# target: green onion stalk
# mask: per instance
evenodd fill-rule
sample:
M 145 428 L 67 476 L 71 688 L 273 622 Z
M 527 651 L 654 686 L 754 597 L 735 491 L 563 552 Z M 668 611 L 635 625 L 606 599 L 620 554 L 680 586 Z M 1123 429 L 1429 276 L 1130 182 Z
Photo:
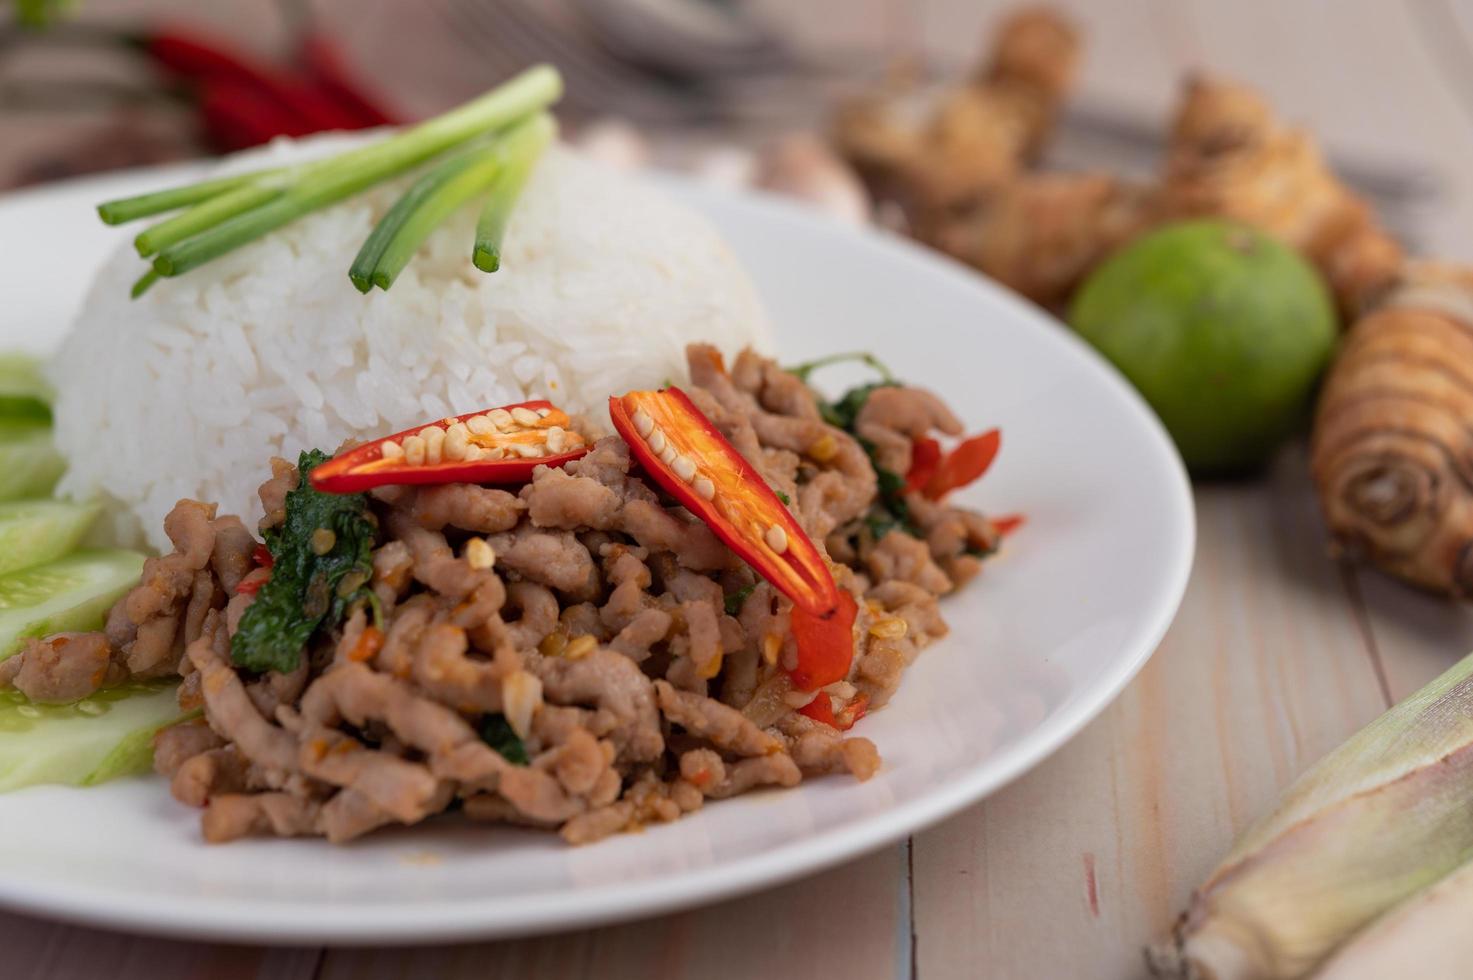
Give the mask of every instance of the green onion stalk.
M 102 204 L 97 211 L 104 222 L 117 224 L 173 210 L 186 209 L 140 233 L 134 243 L 141 256 L 152 259 L 152 269 L 132 288 L 135 298 L 160 279 L 181 275 L 315 211 L 320 210 L 461 148 L 424 175 L 382 221 L 354 262 L 349 275 L 361 291 L 376 285 L 387 289 L 433 228 L 459 206 L 484 193 L 490 194 L 482 220 L 487 226 L 487 254 L 499 255 L 500 235 L 527 173 L 555 128 L 543 111 L 562 95 L 562 77 L 550 66 L 536 66 L 458 108 L 378 142 L 311 163 L 215 179 Z

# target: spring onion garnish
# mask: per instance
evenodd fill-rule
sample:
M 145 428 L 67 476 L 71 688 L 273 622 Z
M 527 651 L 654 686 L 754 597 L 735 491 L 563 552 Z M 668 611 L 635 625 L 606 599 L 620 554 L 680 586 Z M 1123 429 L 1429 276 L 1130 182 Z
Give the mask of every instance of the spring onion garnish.
M 490 191 L 486 209 L 502 212 L 501 224 L 510 212 L 532 163 L 555 131 L 555 124 L 547 113 L 540 113 L 513 127 L 495 141 L 477 145 L 440 163 L 421 177 L 378 223 L 358 254 L 348 274 L 355 287 L 365 293 L 374 286 L 387 290 L 425 239 L 445 218 L 470 200 Z M 488 269 L 477 263 L 484 271 L 495 271 L 495 265 Z
M 537 117 L 508 134 L 501 148 L 504 164 L 496 178 L 478 221 L 472 261 L 476 267 L 487 273 L 496 272 L 500 265 L 501 245 L 513 208 L 532 169 L 543 150 L 556 134 L 556 126 L 546 114 Z
M 428 163 L 435 163 L 382 220 L 354 261 L 349 276 L 361 291 L 376 285 L 387 289 L 433 229 L 458 207 L 490 191 L 482 223 L 487 225 L 488 254 L 498 254 L 500 237 L 528 171 L 555 129 L 544 110 L 562 94 L 562 79 L 553 67 L 537 66 L 448 113 L 376 142 L 319 161 L 221 178 L 101 204 L 98 213 L 109 225 L 181 209 L 185 209 L 141 233 L 134 242 L 140 255 L 151 260 L 151 268 L 131 289 L 135 299 L 162 278 L 181 275 L 302 217 Z

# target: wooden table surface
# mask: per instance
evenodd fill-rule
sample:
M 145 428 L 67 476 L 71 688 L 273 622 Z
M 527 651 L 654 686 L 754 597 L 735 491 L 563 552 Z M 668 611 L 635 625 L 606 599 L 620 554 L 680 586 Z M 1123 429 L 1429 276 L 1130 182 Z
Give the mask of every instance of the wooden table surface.
M 1301 449 L 1293 448 L 1261 481 L 1198 486 L 1199 551 L 1181 612 L 1152 661 L 1114 704 L 1051 759 L 983 803 L 905 842 L 783 888 L 650 921 L 530 940 L 416 949 L 267 949 L 141 939 L 0 913 L 0 973 L 9 979 L 108 976 L 116 980 L 219 978 L 653 978 L 840 977 L 844 978 L 1135 977 L 1143 975 L 1141 946 L 1163 935 L 1191 891 L 1239 831 L 1305 766 L 1473 647 L 1473 614 L 1328 559 Z M 1435 197 L 1415 216 L 1418 245 L 1444 257 L 1473 257 L 1473 2 L 1364 0 L 1167 0 L 1103 3 L 1063 2 L 1090 34 L 1080 99 L 1152 118 L 1166 111 L 1182 73 L 1204 66 L 1262 86 L 1284 112 L 1321 134 L 1338 154 L 1391 168 L 1413 166 L 1435 176 Z M 969 58 L 983 27 L 1005 4 L 970 0 L 836 0 L 772 3 L 807 41 L 870 51 L 912 42 L 953 59 Z

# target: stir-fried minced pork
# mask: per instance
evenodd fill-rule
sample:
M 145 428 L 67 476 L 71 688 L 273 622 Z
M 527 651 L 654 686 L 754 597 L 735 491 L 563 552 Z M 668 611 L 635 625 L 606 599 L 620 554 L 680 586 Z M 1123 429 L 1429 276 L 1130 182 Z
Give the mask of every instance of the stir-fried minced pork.
M 646 477 L 621 438 L 607 437 L 562 469 L 539 467 L 521 489 L 465 485 L 380 487 L 364 498 L 373 535 L 359 600 L 312 637 L 295 668 L 252 673 L 232 660 L 232 644 L 261 586 L 272 578 L 256 538 L 240 521 L 195 501 L 181 500 L 164 524 L 175 551 L 148 561 L 139 584 L 115 605 L 102 632 L 37 639 L 0 667 L 0 681 L 38 700 L 74 700 L 125 678 L 181 674 L 180 705 L 203 708 L 202 719 L 167 728 L 156 737 L 155 764 L 180 802 L 202 809 L 203 837 L 220 842 L 251 834 L 317 835 L 341 842 L 385 826 L 413 824 L 453 807 L 472 819 L 554 829 L 573 844 L 678 818 L 711 800 L 833 772 L 867 780 L 880 766 L 875 745 L 809 716 L 838 718 L 855 705 L 882 706 L 920 650 L 947 631 L 937 600 L 971 578 L 999 536 L 987 519 L 907 492 L 908 527 L 877 532 L 867 520 L 879 492 L 876 468 L 906 473 L 914 439 L 961 433 L 961 424 L 933 393 L 899 386 L 877 387 L 854 419 L 853 434 L 829 425 L 805 382 L 748 350 L 726 365 L 713 347 L 691 347 L 692 400 L 788 505 L 859 606 L 854 656 L 847 678 L 811 693 L 796 690 L 788 675 L 798 658 L 788 599 L 759 577 L 705 525 Z M 278 458 L 261 490 L 264 531 L 281 527 L 300 474 Z

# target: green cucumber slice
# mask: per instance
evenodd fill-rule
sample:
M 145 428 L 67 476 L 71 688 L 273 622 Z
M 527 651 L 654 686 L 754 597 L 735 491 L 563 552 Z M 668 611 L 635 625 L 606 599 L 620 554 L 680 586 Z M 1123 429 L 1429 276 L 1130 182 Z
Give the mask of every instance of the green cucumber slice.
M 23 500 L 0 504 L 0 575 L 54 561 L 73 551 L 100 512 L 100 506 L 93 504 L 76 504 L 50 500 Z
M 52 418 L 50 406 L 55 392 L 44 378 L 41 361 L 31 355 L 20 353 L 0 354 L 0 419 L 48 424 Z
M 65 470 L 65 462 L 53 446 L 51 426 L 29 424 L 25 425 L 0 422 L 0 500 L 45 496 L 50 492 Z
M 35 705 L 17 691 L 0 691 L 0 792 L 46 783 L 86 786 L 148 770 L 152 760 L 152 736 L 160 729 L 187 717 L 177 705 L 177 682 L 144 684 L 132 683 L 101 691 L 81 701 L 65 705 Z
M 117 550 L 80 551 L 54 562 L 0 576 L 0 661 L 19 651 L 27 639 L 65 631 L 81 631 L 99 628 L 107 611 L 116 600 L 138 583 L 144 558 L 136 552 Z

